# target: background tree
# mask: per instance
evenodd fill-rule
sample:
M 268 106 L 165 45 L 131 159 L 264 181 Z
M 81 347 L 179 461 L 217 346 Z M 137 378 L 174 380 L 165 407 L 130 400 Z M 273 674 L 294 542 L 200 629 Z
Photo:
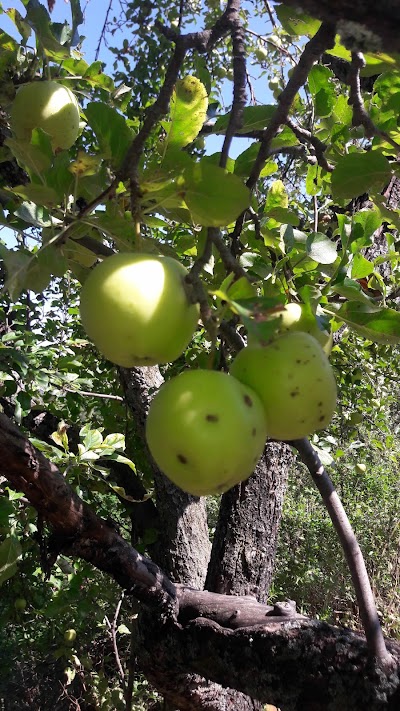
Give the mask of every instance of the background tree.
M 309 8 L 323 23 L 286 4 L 226 2 L 124 3 L 119 17 L 110 2 L 95 62 L 88 65 L 80 52 L 81 7 L 71 0 L 71 25 L 54 23 L 43 4 L 24 0 L 25 15 L 8 9 L 20 40 L 1 32 L 0 221 L 7 230 L 0 251 L 3 260 L 0 446 L 1 456 L 0 565 L 3 667 L 8 671 L 0 685 L 6 708 L 163 708 L 198 709 L 258 709 L 268 702 L 283 709 L 398 709 L 400 700 L 398 642 L 383 640 L 379 619 L 392 638 L 398 637 L 398 393 L 398 229 L 399 71 L 395 33 L 396 7 L 387 6 L 378 19 L 365 2 L 349 9 L 346 3 Z M 149 454 L 144 431 L 150 400 L 162 383 L 189 367 L 226 371 L 247 340 L 268 342 L 286 303 L 302 303 L 333 336 L 332 362 L 339 388 L 338 412 L 329 428 L 306 440 L 267 443 L 253 476 L 219 497 L 197 498 L 180 490 L 163 475 Z M 174 364 L 127 369 L 107 362 L 88 340 L 79 320 L 79 290 L 96 263 L 118 251 L 171 255 L 189 270 L 187 285 L 200 307 L 201 321 L 190 344 Z M 72 146 L 38 127 L 23 141 L 11 112 L 17 87 L 44 79 L 72 89 L 80 103 L 82 127 Z M 366 551 L 366 568 L 339 499 L 320 461 L 333 468 L 339 491 Z M 115 42 L 113 75 L 105 74 L 101 56 L 104 41 Z M 332 524 L 339 536 L 350 570 L 345 568 Z M 23 699 L 12 687 L 13 674 L 24 687 Z M 377 613 L 366 573 L 368 569 L 378 602 Z M 329 513 L 319 503 L 318 488 Z M 126 35 L 117 47 L 120 28 Z

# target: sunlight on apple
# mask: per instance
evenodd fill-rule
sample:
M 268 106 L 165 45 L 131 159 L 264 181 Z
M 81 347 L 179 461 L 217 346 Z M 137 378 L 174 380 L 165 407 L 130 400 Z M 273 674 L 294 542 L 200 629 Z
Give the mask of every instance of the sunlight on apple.
M 177 261 L 168 257 L 160 257 L 144 254 L 120 253 L 107 258 L 91 272 L 83 286 L 81 293 L 80 311 L 82 323 L 89 337 L 104 356 L 117 365 L 128 367 L 172 362 L 180 356 L 190 341 L 197 326 L 199 311 L 197 304 L 190 303 L 184 281 L 188 271 Z

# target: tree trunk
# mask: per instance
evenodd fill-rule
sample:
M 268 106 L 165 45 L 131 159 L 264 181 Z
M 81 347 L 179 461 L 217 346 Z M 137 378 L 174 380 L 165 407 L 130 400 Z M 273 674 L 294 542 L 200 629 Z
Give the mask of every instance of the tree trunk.
M 281 516 L 289 466 L 293 458 L 287 445 L 275 443 L 268 443 L 253 475 L 246 481 L 231 489 L 223 495 L 220 508 L 218 524 L 215 532 L 211 557 L 205 588 L 224 594 L 254 595 L 259 600 L 264 602 L 267 598 L 273 574 L 278 533 Z

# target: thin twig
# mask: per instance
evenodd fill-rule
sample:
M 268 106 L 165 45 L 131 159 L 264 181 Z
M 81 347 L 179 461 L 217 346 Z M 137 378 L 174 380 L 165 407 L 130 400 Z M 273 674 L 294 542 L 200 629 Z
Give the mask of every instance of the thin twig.
M 323 22 L 315 35 L 307 44 L 303 52 L 297 65 L 294 69 L 291 77 L 278 99 L 278 105 L 265 132 L 258 155 L 255 161 L 250 175 L 247 184 L 250 189 L 254 189 L 255 186 L 269 153 L 270 145 L 278 130 L 281 125 L 286 122 L 291 107 L 296 95 L 299 90 L 307 80 L 308 75 L 312 67 L 325 50 L 334 47 L 335 37 L 335 26 L 331 23 Z
M 110 394 L 89 392 L 90 391 L 76 390 L 71 388 L 63 387 L 62 389 L 67 392 L 68 392 L 84 396 L 95 397 L 105 399 L 116 400 L 114 401 L 124 402 L 124 398 L 120 396 Z
M 97 62 L 100 51 L 101 45 L 104 39 L 106 29 L 108 21 L 108 17 L 111 10 L 113 0 L 110 0 L 106 14 L 105 20 L 103 26 L 98 43 L 96 50 L 95 57 L 95 62 L 96 60 Z
M 118 670 L 121 678 L 124 683 L 125 680 L 125 673 L 122 666 L 120 658 L 119 653 L 117 642 L 117 624 L 120 611 L 121 607 L 124 597 L 124 592 L 122 592 L 120 599 L 117 605 L 110 631 L 113 646 L 114 654 L 116 661 Z
M 356 594 L 369 651 L 372 656 L 384 665 L 389 665 L 392 659 L 386 648 L 373 594 L 363 556 L 350 522 L 332 482 L 325 470 L 316 452 L 307 438 L 303 438 L 289 443 L 297 450 L 303 462 L 307 467 L 321 495 L 340 540 L 351 575 Z
M 360 72 L 366 63 L 362 52 L 352 52 L 352 60 L 349 73 L 349 81 L 350 89 L 348 102 L 353 108 L 352 126 L 363 126 L 367 137 L 377 136 L 382 138 L 386 141 L 399 152 L 400 150 L 400 145 L 390 137 L 388 133 L 380 129 L 374 124 L 365 107 L 363 99 L 361 95 Z
M 333 165 L 329 164 L 324 154 L 327 148 L 327 145 L 309 131 L 296 125 L 290 118 L 286 118 L 286 124 L 302 144 L 309 144 L 314 148 L 316 157 L 319 165 L 327 171 L 332 173 L 333 169 Z

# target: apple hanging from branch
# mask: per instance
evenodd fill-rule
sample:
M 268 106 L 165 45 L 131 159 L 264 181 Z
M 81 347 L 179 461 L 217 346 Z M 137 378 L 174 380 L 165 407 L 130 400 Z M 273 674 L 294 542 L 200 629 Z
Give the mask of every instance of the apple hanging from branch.
M 79 106 L 74 94 L 70 89 L 54 81 L 36 81 L 21 86 L 18 90 L 11 109 L 10 124 L 16 139 L 22 142 L 29 143 L 33 129 L 39 128 L 46 132 L 50 137 L 53 150 L 62 149 L 69 149 L 75 142 L 79 134 L 80 124 L 80 117 Z
M 82 323 L 89 337 L 104 356 L 117 365 L 131 367 L 172 362 L 182 354 L 192 337 L 197 325 L 199 312 L 198 305 L 190 302 L 185 281 L 188 272 L 180 262 L 169 257 L 160 257 L 147 254 L 119 253 L 107 258 L 90 273 L 81 290 L 80 311 Z

